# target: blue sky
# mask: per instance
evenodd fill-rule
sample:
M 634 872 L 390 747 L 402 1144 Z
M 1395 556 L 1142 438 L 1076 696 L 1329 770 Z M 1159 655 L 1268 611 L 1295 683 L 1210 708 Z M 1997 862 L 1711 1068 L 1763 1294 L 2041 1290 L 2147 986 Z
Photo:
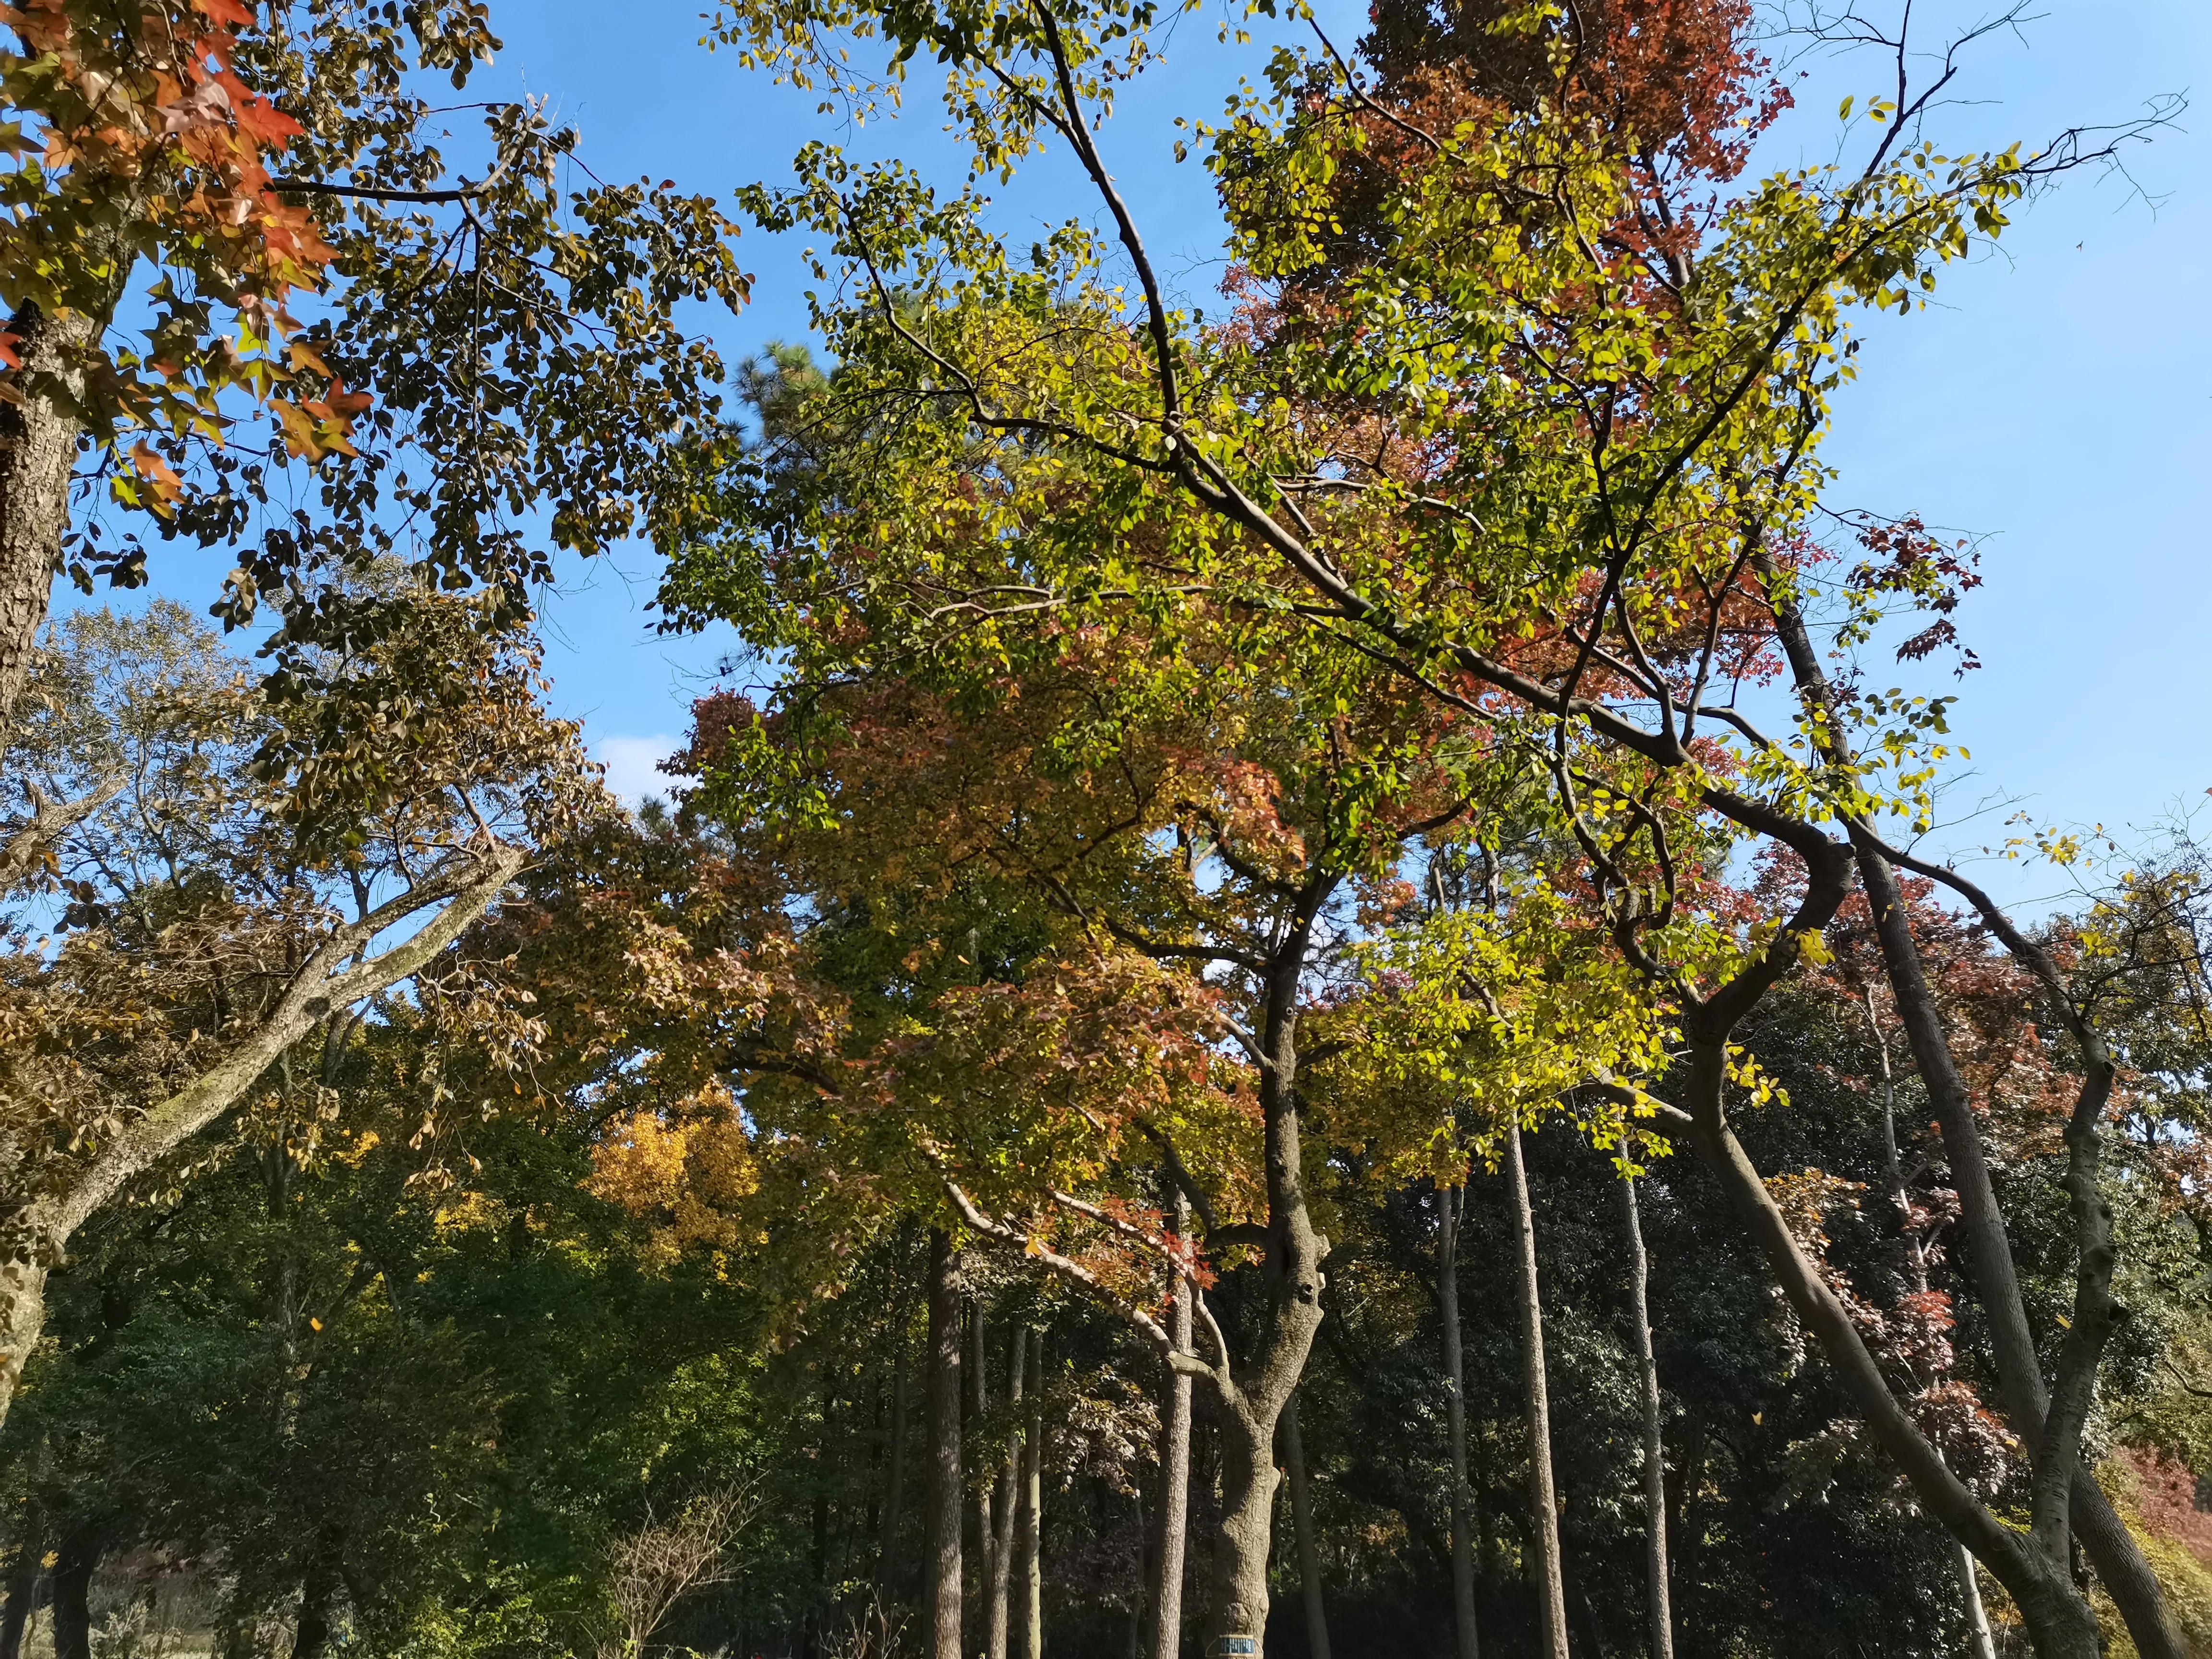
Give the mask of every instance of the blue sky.
M 1874 325 L 1828 453 L 1843 471 L 1834 501 L 1984 536 L 1985 583 L 1959 618 L 1984 667 L 1955 687 L 1943 676 L 1922 689 L 1956 690 L 1972 768 L 1953 784 L 1937 847 L 1966 855 L 2000 836 L 2011 802 L 2063 824 L 2145 825 L 2212 787 L 2200 673 L 2212 653 L 2212 568 L 2205 557 L 2212 500 L 2212 323 L 2206 305 L 2212 234 L 2212 107 L 2203 107 L 2130 157 L 2134 180 L 2081 177 L 2023 211 L 1999 252 L 1949 273 L 1930 311 Z M 582 155 L 602 178 L 651 176 L 722 194 L 752 179 L 781 179 L 799 142 L 837 134 L 811 101 L 701 47 L 700 0 L 494 0 L 505 49 L 478 96 L 527 91 L 583 131 Z M 2043 137 L 2072 124 L 2128 120 L 2159 94 L 2212 92 L 2212 7 L 2201 0 L 2049 0 L 2038 21 L 1975 50 L 1945 121 L 1954 148 Z M 618 788 L 652 788 L 651 763 L 683 732 L 689 700 L 711 681 L 726 639 L 659 640 L 645 610 L 655 577 L 647 551 L 571 566 L 548 605 L 551 669 L 562 711 L 581 718 Z M 1127 95 L 1102 144 L 1146 223 L 1157 261 L 1202 302 L 1218 272 L 1217 223 L 1202 171 L 1172 162 L 1174 115 L 1212 116 L 1240 73 L 1258 74 L 1261 49 L 1221 46 L 1212 13 L 1183 20 L 1166 65 Z M 801 246 L 752 235 L 740 251 L 758 280 L 754 305 L 714 331 L 728 357 L 805 333 Z M 1818 64 L 1760 158 L 1770 167 L 1833 155 L 1839 96 L 1884 90 L 1884 64 Z M 921 75 L 908 114 L 848 137 L 864 153 L 898 155 L 952 181 L 951 156 Z M 1045 221 L 1084 198 L 1051 167 L 1000 193 L 1002 212 Z M 1929 42 L 1984 15 L 1981 8 L 1921 0 L 1917 27 Z M 1322 11 L 1340 44 L 1358 34 L 1362 9 L 1334 0 Z M 2001 871 L 1993 876 L 2014 897 L 2031 897 L 2042 877 Z

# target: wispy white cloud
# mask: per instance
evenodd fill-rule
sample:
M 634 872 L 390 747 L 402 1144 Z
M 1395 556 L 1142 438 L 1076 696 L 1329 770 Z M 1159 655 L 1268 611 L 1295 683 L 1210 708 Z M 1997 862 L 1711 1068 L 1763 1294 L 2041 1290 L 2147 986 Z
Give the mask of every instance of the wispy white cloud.
M 679 746 L 676 738 L 664 733 L 644 736 L 615 735 L 598 739 L 592 746 L 592 756 L 605 767 L 607 787 L 626 804 L 634 807 L 647 797 L 669 798 L 685 781 L 659 771 L 659 763 L 674 753 Z

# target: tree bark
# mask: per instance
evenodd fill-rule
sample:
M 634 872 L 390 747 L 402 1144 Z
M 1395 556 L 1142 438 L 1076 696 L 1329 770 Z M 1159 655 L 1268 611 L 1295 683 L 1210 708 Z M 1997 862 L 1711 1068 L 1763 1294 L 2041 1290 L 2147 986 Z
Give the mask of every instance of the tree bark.
M 989 1575 L 988 1629 L 988 1659 L 1009 1659 L 1010 1612 L 1017 1531 L 1016 1513 L 1021 1483 L 1024 1419 L 1010 1437 L 997 1479 L 995 1499 L 990 1518 L 994 1527 L 988 1554 Z M 1009 1406 L 1018 1411 L 1023 1402 L 1027 1364 L 1028 1328 L 1018 1324 L 1012 1332 L 1009 1346 Z
M 1159 1455 L 1161 1491 L 1151 1600 L 1153 1614 L 1152 1659 L 1181 1659 L 1182 1602 L 1187 1545 L 1193 1399 L 1191 1377 L 1170 1363 L 1164 1364 Z M 1189 1353 L 1193 1340 L 1192 1292 L 1178 1280 L 1169 1311 L 1169 1333 L 1176 1352 Z M 1191 1224 L 1188 1196 L 1176 1187 L 1170 1194 L 1168 1214 L 1170 1229 L 1179 1239 L 1187 1236 Z
M 1208 1655 L 1248 1651 L 1236 1644 L 1239 1638 L 1250 1643 L 1249 1653 L 1262 1656 L 1269 1597 L 1267 1580 L 1278 1474 L 1273 1455 L 1274 1423 L 1262 1423 L 1255 1413 L 1224 1408 L 1216 1439 L 1221 1464 L 1221 1512 L 1213 1539 L 1211 1606 L 1207 1608 Z
M 1465 1209 L 1465 1187 L 1438 1188 L 1439 1212 L 1437 1284 L 1445 1384 L 1448 1447 L 1451 1474 L 1450 1516 L 1450 1564 L 1455 1659 L 1480 1659 L 1480 1644 L 1474 1600 L 1474 1565 L 1469 1494 L 1464 1358 L 1456 1267 L 1459 1240 Z
M 1960 1204 L 1968 1246 L 1966 1269 L 1985 1311 L 2005 1413 L 2033 1456 L 2041 1458 L 2051 1397 L 2027 1320 L 2004 1221 L 1968 1090 L 1955 1065 L 1932 986 L 1927 981 L 1894 868 L 1863 836 L 1857 836 L 1857 855 L 1894 1000 L 1920 1076 L 1928 1091 Z M 2162 1589 L 2137 1545 L 2076 1453 L 2067 1453 L 2075 1463 L 2068 1478 L 2071 1529 L 2105 1584 L 2143 1659 L 2188 1659 L 2189 1647 L 2174 1623 Z
M 63 1536 L 52 1576 L 52 1619 L 55 1659 L 91 1659 L 88 1592 L 92 1577 L 104 1550 L 105 1540 L 97 1527 L 81 1522 Z
M 961 1445 L 962 1384 L 960 1346 L 961 1299 L 956 1259 L 947 1234 L 938 1229 L 930 1235 L 931 1263 L 927 1306 L 929 1360 L 927 1413 L 930 1451 L 926 1526 L 928 1597 L 928 1659 L 963 1659 L 962 1603 L 962 1536 L 963 1520 Z
M 80 356 L 106 320 L 72 313 L 54 316 L 27 305 L 9 319 L 8 330 L 18 337 L 21 372 L 14 380 L 21 400 L 0 403 L 0 746 L 13 734 L 15 709 L 48 609 L 69 520 L 70 489 L 83 427 L 70 405 L 84 390 Z
M 1529 1465 L 1530 1534 L 1534 1553 L 1543 1659 L 1568 1659 L 1568 1639 L 1558 1505 L 1549 1449 L 1548 1395 L 1543 1346 L 1541 1307 L 1533 1213 L 1517 1124 L 1509 1124 L 1505 1137 L 1505 1159 L 1517 1235 L 1517 1288 L 1524 1370 L 1524 1404 Z
M 1031 1332 L 1027 1419 L 1023 1447 L 1024 1459 L 1023 1487 L 1019 1522 L 1021 1601 L 1024 1611 L 1024 1659 L 1042 1659 L 1043 1649 L 1042 1581 L 1042 1502 L 1044 1330 L 1040 1328 Z
M 1314 1518 L 1312 1514 L 1308 1472 L 1299 1423 L 1297 1398 L 1294 1394 L 1284 1407 L 1280 1420 L 1280 1433 L 1291 1499 L 1294 1536 L 1300 1571 L 1301 1589 L 1311 1659 L 1332 1659 Z
M 1277 1474 L 1273 1457 L 1276 1422 L 1304 1369 L 1320 1321 L 1328 1239 L 1316 1229 L 1304 1191 L 1297 1079 L 1296 1030 L 1304 980 L 1316 915 L 1341 878 L 1317 871 L 1298 891 L 1297 908 L 1266 965 L 1256 1046 L 1262 1057 L 1258 1087 L 1265 1173 L 1266 1221 L 1219 1227 L 1207 1201 L 1168 1148 L 1170 1175 L 1185 1188 L 1212 1243 L 1255 1246 L 1261 1251 L 1251 1345 L 1240 1357 L 1193 1287 L 1194 1316 L 1206 1335 L 1205 1355 L 1180 1352 L 1165 1326 L 1026 1227 L 989 1215 L 949 1176 L 945 1194 L 969 1227 L 1099 1298 L 1150 1340 L 1171 1367 L 1206 1379 L 1219 1417 L 1224 1493 L 1221 1519 L 1212 1540 L 1212 1590 L 1205 1633 L 1208 1654 L 1263 1654 L 1272 1509 Z M 1055 1200 L 1084 1214 L 1091 1212 L 1066 1194 Z
M 1632 1333 L 1640 1379 L 1644 1414 L 1644 1492 L 1647 1512 L 1647 1555 L 1650 1650 L 1652 1659 L 1672 1659 L 1673 1645 L 1669 1590 L 1663 1444 L 1664 1416 L 1648 1308 L 1648 1264 L 1634 1181 L 1630 1177 L 1619 1183 L 1629 1253 Z

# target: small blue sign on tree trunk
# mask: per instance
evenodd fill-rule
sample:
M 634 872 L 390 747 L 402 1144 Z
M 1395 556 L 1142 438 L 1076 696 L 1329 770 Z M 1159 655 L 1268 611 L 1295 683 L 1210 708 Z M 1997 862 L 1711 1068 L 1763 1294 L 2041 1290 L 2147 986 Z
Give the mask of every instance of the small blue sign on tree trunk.
M 1218 1639 L 1212 1652 L 1218 1659 L 1224 1659 L 1230 1656 L 1253 1656 L 1258 1653 L 1258 1639 L 1251 1635 L 1228 1635 Z

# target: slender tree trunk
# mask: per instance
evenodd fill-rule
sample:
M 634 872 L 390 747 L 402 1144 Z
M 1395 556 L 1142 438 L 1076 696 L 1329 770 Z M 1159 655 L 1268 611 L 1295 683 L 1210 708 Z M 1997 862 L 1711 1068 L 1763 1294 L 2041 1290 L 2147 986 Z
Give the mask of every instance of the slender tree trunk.
M 1280 1433 L 1291 1499 L 1293 1527 L 1311 1659 L 1332 1659 L 1309 1480 L 1299 1422 L 1297 1397 L 1294 1394 L 1284 1407 L 1280 1420 Z
M 1010 1659 L 1009 1631 L 1016 1535 L 1016 1510 L 1020 1491 L 1023 1436 L 1019 1428 L 1011 1436 L 996 1482 L 996 1493 L 991 1518 L 994 1528 L 988 1555 L 990 1583 L 987 1626 L 988 1659 Z M 1009 1341 L 1009 1405 L 1018 1409 L 1022 1405 L 1027 1364 L 1028 1328 L 1017 1324 Z
M 0 1659 L 21 1659 L 27 1625 L 37 1591 L 44 1544 L 36 1525 L 27 1525 L 6 1580 L 4 1609 L 0 1609 Z
M 1865 1003 L 1870 1034 L 1876 1048 L 1882 1096 L 1885 1167 L 1906 1244 L 1912 1285 L 1924 1297 L 1929 1288 L 1925 1244 L 1911 1225 L 1912 1206 L 1905 1178 L 1896 1129 L 1895 1081 L 1887 1039 L 1881 1025 L 1874 987 L 1866 987 Z M 1961 1544 L 1954 1544 L 1953 1555 L 1972 1659 L 1995 1659 L 1994 1643 L 1983 1606 L 1972 1554 Z
M 1549 1449 L 1548 1401 L 1534 1218 L 1517 1124 L 1509 1125 L 1505 1138 L 1506 1162 L 1518 1242 L 1518 1298 L 1523 1352 L 1531 1529 L 1544 1659 L 1569 1659 L 1559 1513 Z
M 830 1617 L 829 1596 L 830 1516 L 828 1485 L 831 1447 L 838 1443 L 833 1425 L 836 1396 L 823 1377 L 820 1439 L 816 1455 L 811 1510 L 811 1534 L 809 1568 L 812 1592 L 805 1625 L 805 1651 L 808 1659 L 819 1659 Z
M 1191 1377 L 1168 1364 L 1164 1369 L 1160 1449 L 1161 1494 L 1151 1599 L 1153 1615 L 1152 1659 L 1179 1659 L 1182 1637 L 1182 1601 L 1187 1542 L 1193 1399 Z M 1194 1334 L 1190 1287 L 1178 1282 L 1169 1313 L 1169 1331 L 1176 1352 L 1190 1352 Z M 1172 1192 L 1168 1213 L 1171 1229 L 1179 1238 L 1188 1233 L 1191 1211 L 1187 1195 L 1178 1188 Z
M 1465 1209 L 1465 1188 L 1438 1188 L 1439 1212 L 1437 1283 L 1445 1383 L 1448 1447 L 1451 1473 L 1450 1516 L 1450 1563 L 1455 1659 L 1480 1659 L 1480 1644 L 1474 1600 L 1474 1568 L 1469 1494 L 1464 1358 L 1456 1268 L 1458 1244 Z
M 909 1412 L 909 1357 L 902 1330 L 892 1380 L 886 1488 L 881 1519 L 875 1592 L 879 1610 L 888 1605 L 899 1577 L 898 1547 L 902 1516 Z
M 1621 1202 L 1629 1249 L 1632 1328 L 1642 1389 L 1644 1416 L 1644 1486 L 1647 1523 L 1650 1634 L 1652 1659 L 1672 1659 L 1673 1644 L 1669 1592 L 1663 1434 L 1664 1417 L 1648 1308 L 1648 1262 L 1633 1178 L 1620 1181 Z
M 929 1613 L 927 1659 L 963 1659 L 962 1540 L 964 1507 L 962 1492 L 960 1299 L 957 1261 L 947 1236 L 939 1229 L 930 1235 L 931 1265 L 927 1308 L 929 1358 L 927 1416 L 930 1455 L 926 1528 Z
M 1969 1271 L 1987 1319 L 2002 1401 L 2013 1426 L 2039 1467 L 2052 1455 L 2068 1464 L 2066 1521 L 2103 1580 L 2142 1659 L 2187 1659 L 2189 1651 L 2144 1556 L 2080 1459 L 2074 1429 L 2045 1448 L 2052 1394 L 2042 1371 L 1974 1114 L 1921 958 L 1893 867 L 1867 825 L 1854 823 L 1850 830 L 1852 850 L 1866 892 L 1893 1000 L 1939 1126 L 1969 1245 Z M 2060 1363 L 2060 1389 L 2076 1419 L 2085 1406 L 2102 1342 L 2096 1327 L 2109 1324 L 2112 1251 L 2108 1209 L 2096 1192 L 2094 1114 L 2084 1123 L 2078 1119 L 2069 1129 L 2069 1188 L 2081 1241 L 2075 1313 Z M 1770 555 L 1760 553 L 1754 565 L 1777 599 L 1773 614 L 1796 689 L 1809 711 L 1826 716 L 1836 711 L 1833 690 L 1808 630 Z M 2110 1085 L 2110 1062 L 2094 1031 L 2075 1024 L 2088 1073 L 2083 1098 Z M 1852 759 L 1844 722 L 1832 718 L 1823 723 L 1825 757 L 1841 764 Z M 1977 903 L 2017 957 L 2022 943 L 2001 915 Z M 2046 1556 L 2063 1553 L 2063 1539 L 2043 1546 Z M 2086 1359 L 2089 1376 L 2069 1376 Z
M 967 1307 L 969 1413 L 967 1433 L 980 1437 L 989 1407 L 986 1358 L 987 1328 L 981 1301 L 971 1297 Z M 988 1480 L 977 1483 L 975 1498 L 975 1537 L 979 1623 L 988 1631 L 995 1532 L 993 1507 L 996 1484 Z M 985 1645 L 985 1639 L 979 1638 L 977 1647 Z
M 1969 1659 L 1996 1659 L 1993 1633 L 1980 1591 L 1973 1554 L 1962 1544 L 1954 1543 L 1952 1551 L 1954 1568 L 1959 1579 L 1968 1638 Z
M 52 1577 L 52 1618 L 55 1659 L 91 1659 L 88 1594 L 90 1580 L 104 1550 L 104 1540 L 97 1528 L 81 1522 L 71 1528 L 61 1541 Z
M 1741 1215 L 1749 1233 L 1874 1435 L 1911 1485 L 1924 1508 L 1989 1565 L 2019 1607 L 2039 1659 L 2096 1659 L 2101 1646 L 2094 1613 L 2069 1572 L 2063 1551 L 2053 1553 L 2048 1535 L 2024 1537 L 1997 1522 L 1948 1468 L 1899 1403 L 1842 1304 L 1797 1245 L 1781 1212 L 1727 1123 L 1722 1096 L 1727 1073 L 1726 1039 L 1706 1030 L 1692 1037 L 1690 1069 L 1693 1135 L 1700 1154 Z
M 1042 1659 L 1042 1522 L 1044 1424 L 1043 1391 L 1045 1332 L 1040 1328 L 1030 1334 L 1027 1422 L 1023 1447 L 1023 1489 L 1019 1526 L 1021 1601 L 1024 1611 L 1024 1659 Z

